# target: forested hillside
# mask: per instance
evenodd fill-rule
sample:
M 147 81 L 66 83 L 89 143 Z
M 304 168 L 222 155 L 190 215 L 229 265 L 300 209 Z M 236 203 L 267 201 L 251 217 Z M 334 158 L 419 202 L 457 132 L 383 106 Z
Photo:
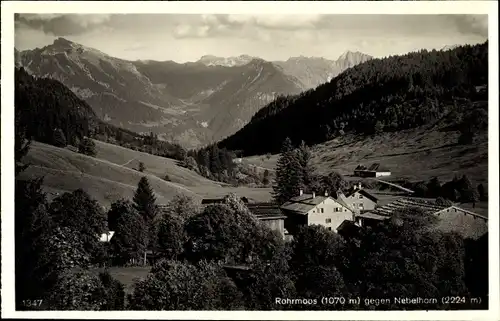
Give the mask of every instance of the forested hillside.
M 255 114 L 249 124 L 235 134 L 221 141 L 218 147 L 241 151 L 246 155 L 264 154 L 270 152 L 278 152 L 282 142 L 289 136 L 295 145 L 302 140 L 309 144 L 320 143 L 347 132 L 369 134 L 414 128 L 440 119 L 445 116 L 457 117 L 456 124 L 460 122 L 459 117 L 468 115 L 475 107 L 474 101 L 487 100 L 487 94 L 477 88 L 488 84 L 488 42 L 472 46 L 468 45 L 445 51 L 430 51 L 423 50 L 399 56 L 370 60 L 345 71 L 328 83 L 298 95 L 278 98 Z M 477 116 L 486 114 L 482 111 Z
M 62 138 L 70 144 L 76 144 L 76 140 L 86 136 L 90 136 L 92 131 L 96 128 L 98 121 L 96 116 L 92 109 L 82 100 L 75 95 L 66 87 L 58 81 L 50 79 L 40 78 L 35 78 L 28 74 L 23 68 L 19 69 L 15 69 L 15 104 L 17 121 L 27 126 L 27 136 L 42 142 L 57 145 Z

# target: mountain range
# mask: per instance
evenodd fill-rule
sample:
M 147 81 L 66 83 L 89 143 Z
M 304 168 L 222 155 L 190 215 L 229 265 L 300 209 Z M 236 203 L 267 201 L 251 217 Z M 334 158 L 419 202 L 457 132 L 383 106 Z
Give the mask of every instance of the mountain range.
M 430 124 L 446 117 L 451 117 L 463 134 L 463 140 L 470 140 L 476 131 L 474 123 L 487 123 L 486 108 L 476 108 L 476 103 L 487 104 L 487 93 L 480 88 L 487 88 L 488 78 L 488 43 L 459 46 L 453 49 L 435 50 L 422 50 L 403 55 L 371 60 L 348 69 L 330 81 L 315 88 L 297 95 L 277 99 L 258 111 L 247 125 L 233 135 L 221 141 L 218 147 L 242 152 L 244 156 L 257 155 L 279 152 L 282 142 L 289 137 L 294 144 L 299 144 L 302 140 L 311 145 L 322 143 L 335 137 L 341 137 L 347 132 L 363 135 L 371 135 L 384 132 L 396 132 Z M 474 120 L 461 122 L 462 116 L 456 115 L 466 115 Z M 260 144 L 249 144 L 256 140 Z
M 180 64 L 172 61 L 156 61 L 146 60 L 130 61 L 110 56 L 96 49 L 87 47 L 63 38 L 58 38 L 50 46 L 22 51 L 15 50 L 16 65 L 21 66 L 29 73 L 35 76 L 52 78 L 60 81 L 91 106 L 100 119 L 110 123 L 139 133 L 153 132 L 163 139 L 179 143 L 190 148 L 217 141 L 234 133 L 243 127 L 257 111 L 279 96 L 294 95 L 328 81 L 346 69 L 371 59 L 371 57 L 358 52 L 346 52 L 335 61 L 312 57 L 294 57 L 284 61 L 266 61 L 260 58 L 246 55 L 224 58 L 204 55 L 199 61 Z

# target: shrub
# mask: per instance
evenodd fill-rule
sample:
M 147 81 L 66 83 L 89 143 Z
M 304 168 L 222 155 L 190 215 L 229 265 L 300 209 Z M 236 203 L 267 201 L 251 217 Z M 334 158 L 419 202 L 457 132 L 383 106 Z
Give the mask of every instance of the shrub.
M 139 162 L 139 166 L 138 171 L 140 172 L 144 172 L 145 168 L 145 166 L 143 162 Z
M 117 280 L 112 277 L 108 271 L 99 273 L 99 278 L 103 286 L 104 290 L 104 301 L 105 303 L 101 306 L 101 310 L 106 310 L 110 311 L 117 310 L 123 310 L 125 306 L 125 293 L 123 284 Z
M 87 137 L 84 137 L 80 142 L 78 146 L 78 152 L 86 155 L 94 157 L 97 153 L 96 150 L 96 146 L 93 140 Z

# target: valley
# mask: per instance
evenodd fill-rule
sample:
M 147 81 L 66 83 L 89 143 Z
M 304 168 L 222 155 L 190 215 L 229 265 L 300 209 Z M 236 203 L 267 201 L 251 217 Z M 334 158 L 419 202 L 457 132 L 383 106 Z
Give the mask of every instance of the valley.
M 98 50 L 75 43 L 63 38 L 58 38 L 50 46 L 15 53 L 16 64 L 35 76 L 52 78 L 60 81 L 90 105 L 99 118 L 114 125 L 140 133 L 153 132 L 163 139 L 180 144 L 188 148 L 197 147 L 215 142 L 234 133 L 243 127 L 258 110 L 281 95 L 293 95 L 327 81 L 349 67 L 371 59 L 368 55 L 348 52 L 336 61 L 316 58 L 296 57 L 286 61 L 270 62 L 251 56 L 223 58 L 206 56 L 195 62 L 182 64 L 171 61 L 154 61 L 148 60 L 128 61 L 110 56 Z

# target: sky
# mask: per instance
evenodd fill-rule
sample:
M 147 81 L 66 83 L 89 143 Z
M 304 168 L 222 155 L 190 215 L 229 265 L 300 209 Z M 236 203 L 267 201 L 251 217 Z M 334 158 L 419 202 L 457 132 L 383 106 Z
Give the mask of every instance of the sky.
M 487 40 L 488 15 L 347 15 L 343 14 L 313 15 L 278 15 L 270 14 L 252 15 L 230 14 L 24 14 L 15 14 L 15 45 L 18 50 L 39 48 L 51 44 L 56 38 L 61 37 L 101 51 L 115 57 L 130 60 L 172 60 L 180 63 L 197 60 L 204 55 L 226 57 L 246 54 L 269 60 L 285 60 L 290 57 L 311 56 L 335 59 L 347 50 L 358 51 L 377 57 L 383 57 L 423 49 L 440 49 L 447 45 L 480 43 Z

